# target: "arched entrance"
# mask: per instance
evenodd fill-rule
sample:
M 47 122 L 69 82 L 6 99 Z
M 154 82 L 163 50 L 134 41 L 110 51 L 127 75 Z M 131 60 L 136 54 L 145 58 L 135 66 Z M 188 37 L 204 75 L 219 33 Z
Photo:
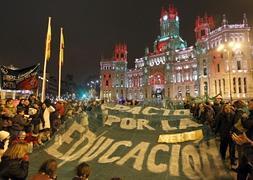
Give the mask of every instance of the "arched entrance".
M 163 99 L 164 95 L 164 91 L 165 79 L 164 74 L 161 72 L 158 71 L 149 76 L 149 83 L 151 87 L 152 85 L 152 97 L 154 98 Z

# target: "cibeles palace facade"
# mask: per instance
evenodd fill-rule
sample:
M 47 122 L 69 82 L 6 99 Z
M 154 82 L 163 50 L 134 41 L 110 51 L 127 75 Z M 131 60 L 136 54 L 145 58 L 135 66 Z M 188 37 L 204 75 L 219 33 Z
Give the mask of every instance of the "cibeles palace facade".
M 135 59 L 135 66 L 132 70 L 127 68 L 127 48 L 126 44 L 116 44 L 114 51 L 114 56 L 110 59 L 102 59 L 100 63 L 101 73 L 101 83 L 100 98 L 109 101 L 113 101 L 121 99 L 136 100 L 140 100 L 156 98 L 178 100 L 183 100 L 186 96 L 190 96 L 194 97 L 207 95 L 211 97 L 221 94 L 224 99 L 244 99 L 253 98 L 253 53 L 250 38 L 250 28 L 248 24 L 246 14 L 243 15 L 241 23 L 237 24 L 230 24 L 225 15 L 223 15 L 221 24 L 216 28 L 213 18 L 209 16 L 197 17 L 195 24 L 195 30 L 196 41 L 195 46 L 187 46 L 187 42 L 180 36 L 180 22 L 177 10 L 172 4 L 168 9 L 163 8 L 161 11 L 160 24 L 160 34 L 154 42 L 152 51 L 147 48 L 143 57 Z

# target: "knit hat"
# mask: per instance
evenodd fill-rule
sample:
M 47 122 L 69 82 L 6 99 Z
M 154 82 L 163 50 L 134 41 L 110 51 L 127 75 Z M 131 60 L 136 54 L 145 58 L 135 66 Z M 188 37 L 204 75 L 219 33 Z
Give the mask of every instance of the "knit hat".
M 2 131 L 4 130 L 0 131 L 0 140 L 3 140 L 7 139 L 10 135 L 10 133 L 6 131 Z

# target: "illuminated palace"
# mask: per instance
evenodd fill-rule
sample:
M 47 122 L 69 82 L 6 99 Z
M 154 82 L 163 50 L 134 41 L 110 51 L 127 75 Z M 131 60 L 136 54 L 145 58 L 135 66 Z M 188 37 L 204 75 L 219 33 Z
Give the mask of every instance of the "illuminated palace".
M 100 61 L 101 75 L 101 84 L 100 97 L 109 101 L 120 100 L 118 99 L 139 100 L 157 98 L 164 99 L 181 100 L 188 96 L 194 97 L 207 95 L 212 96 L 220 94 L 226 99 L 253 98 L 253 83 L 248 83 L 253 81 L 252 47 L 249 38 L 250 28 L 248 25 L 246 15 L 243 16 L 243 20 L 241 24 L 229 24 L 224 14 L 221 27 L 215 28 L 213 18 L 206 15 L 203 17 L 197 17 L 195 24 L 195 28 L 196 42 L 195 47 L 191 46 L 187 46 L 187 42 L 180 37 L 180 23 L 177 9 L 172 5 L 167 9 L 163 8 L 161 11 L 160 24 L 160 34 L 154 42 L 152 52 L 146 47 L 144 57 L 135 59 L 135 65 L 134 69 L 127 69 L 127 46 L 124 44 L 118 44 L 115 46 L 113 58 Z

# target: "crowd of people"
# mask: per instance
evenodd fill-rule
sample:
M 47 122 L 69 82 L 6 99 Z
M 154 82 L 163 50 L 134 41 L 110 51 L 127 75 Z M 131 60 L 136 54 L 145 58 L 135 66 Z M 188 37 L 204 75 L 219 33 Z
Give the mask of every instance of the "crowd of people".
M 220 148 L 220 152 L 222 160 L 226 162 L 226 156 L 227 150 L 229 147 L 229 156 L 231 168 L 232 170 L 237 172 L 237 179 L 240 180 L 253 179 L 253 100 L 246 102 L 241 100 L 237 100 L 232 103 L 230 101 L 226 102 L 222 101 L 222 97 L 218 96 L 213 103 L 211 102 L 191 103 L 190 106 L 187 105 L 196 120 L 200 123 L 208 125 L 213 132 L 213 133 L 219 137 Z
M 75 114 L 81 114 L 92 109 L 97 107 L 96 102 L 70 101 L 72 102 L 58 101 L 53 103 L 47 99 L 41 103 L 33 94 L 28 98 L 21 98 L 18 100 L 8 99 L 0 102 L 0 155 L 1 159 L 0 166 L 0 179 L 26 179 L 28 175 L 29 159 L 29 155 L 35 147 L 42 145 L 51 139 L 55 132 L 57 132 L 66 119 L 71 117 Z M 237 180 L 253 179 L 253 100 L 246 102 L 239 100 L 232 102 L 224 102 L 221 97 L 217 97 L 214 102 L 188 103 L 185 108 L 189 108 L 195 120 L 208 126 L 219 138 L 221 159 L 225 162 L 228 156 L 231 169 L 237 172 Z M 37 174 L 32 176 L 30 180 L 57 179 L 57 161 L 53 159 L 49 159 L 44 162 L 39 169 Z M 76 175 L 72 180 L 85 180 L 90 176 L 91 170 L 90 166 L 84 162 L 79 165 L 76 169 Z M 87 113 L 81 122 L 83 125 L 88 127 Z M 111 178 L 115 180 L 120 180 L 120 178 Z M 226 155 L 229 148 L 229 156 Z

